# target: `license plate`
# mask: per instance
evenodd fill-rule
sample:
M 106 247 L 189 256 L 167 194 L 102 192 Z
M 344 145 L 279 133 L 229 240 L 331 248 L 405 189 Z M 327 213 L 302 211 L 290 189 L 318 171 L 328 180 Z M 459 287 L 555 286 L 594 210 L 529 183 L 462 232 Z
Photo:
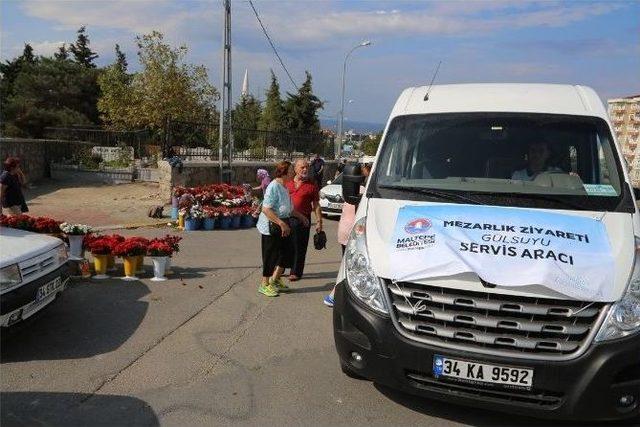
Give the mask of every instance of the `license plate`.
M 44 299 L 51 294 L 56 291 L 61 287 L 62 283 L 61 278 L 59 277 L 52 281 L 40 287 L 37 292 L 36 297 L 36 303 Z
M 433 373 L 436 378 L 443 377 L 450 378 L 466 382 L 492 384 L 496 384 L 502 386 L 532 389 L 534 369 L 510 367 L 480 363 L 448 358 L 443 356 L 435 355 L 433 361 Z
M 329 203 L 328 206 L 328 208 L 333 209 L 340 209 L 342 208 L 342 204 L 336 203 Z

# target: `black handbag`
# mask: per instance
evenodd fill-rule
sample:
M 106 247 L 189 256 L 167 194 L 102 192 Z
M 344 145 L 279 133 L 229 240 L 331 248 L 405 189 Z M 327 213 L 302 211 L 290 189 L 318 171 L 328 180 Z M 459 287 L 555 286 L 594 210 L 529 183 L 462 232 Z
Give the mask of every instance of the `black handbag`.
M 314 246 L 316 250 L 320 250 L 326 248 L 327 239 L 326 234 L 324 231 L 318 231 L 314 236 Z
M 276 223 L 271 221 L 269 221 L 269 234 L 272 236 L 282 236 L 282 230 L 280 226 Z M 289 218 L 282 218 L 281 220 L 288 224 L 289 224 Z

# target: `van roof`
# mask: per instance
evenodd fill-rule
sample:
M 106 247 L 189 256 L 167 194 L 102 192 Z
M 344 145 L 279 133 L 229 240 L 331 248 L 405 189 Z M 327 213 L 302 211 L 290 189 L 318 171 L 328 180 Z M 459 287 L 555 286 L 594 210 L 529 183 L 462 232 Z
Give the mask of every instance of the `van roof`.
M 607 112 L 602 102 L 594 90 L 588 87 L 576 85 L 542 84 L 483 83 L 485 84 L 466 84 L 434 85 L 429 92 L 428 100 L 424 99 L 429 87 L 423 86 L 405 89 L 394 106 L 391 117 L 400 115 L 457 112 L 514 112 L 560 114 L 591 116 L 599 117 L 608 120 Z

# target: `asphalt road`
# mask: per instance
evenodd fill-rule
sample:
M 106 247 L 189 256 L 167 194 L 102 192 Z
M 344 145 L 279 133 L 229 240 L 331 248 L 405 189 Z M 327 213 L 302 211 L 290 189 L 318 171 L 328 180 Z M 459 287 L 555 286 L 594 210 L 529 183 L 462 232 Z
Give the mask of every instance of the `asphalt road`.
M 322 297 L 331 289 L 339 266 L 339 245 L 333 244 L 323 252 L 310 248 L 305 280 L 295 283 L 293 293 L 270 299 L 256 293 L 260 272 L 260 247 L 256 230 L 184 233 L 183 250 L 175 257 L 176 277 L 168 282 L 104 280 L 76 281 L 59 301 L 36 319 L 2 336 L 0 409 L 2 426 L 21 425 L 208 425 L 364 425 L 385 426 L 408 425 L 439 426 L 472 425 L 539 425 L 543 422 L 434 402 L 404 395 L 368 382 L 349 378 L 341 373 L 333 342 L 330 310 L 322 304 Z M 139 235 L 161 235 L 167 231 L 150 229 L 126 232 Z M 327 232 L 332 244 L 337 224 L 328 220 Z M 151 268 L 148 264 L 146 278 L 151 276 Z

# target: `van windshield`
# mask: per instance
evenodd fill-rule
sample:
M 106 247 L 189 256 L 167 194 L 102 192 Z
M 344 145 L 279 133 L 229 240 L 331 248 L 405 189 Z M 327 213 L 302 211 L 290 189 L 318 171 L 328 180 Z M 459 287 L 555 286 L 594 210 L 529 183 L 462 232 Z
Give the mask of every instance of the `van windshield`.
M 373 188 L 385 198 L 406 198 L 406 193 L 413 193 L 412 199 L 446 199 L 453 202 L 507 205 L 511 206 L 601 210 L 614 210 L 621 200 L 624 189 L 620 167 L 608 127 L 603 120 L 591 117 L 538 114 L 484 113 L 449 113 L 438 114 L 399 116 L 389 126 L 372 182 Z

